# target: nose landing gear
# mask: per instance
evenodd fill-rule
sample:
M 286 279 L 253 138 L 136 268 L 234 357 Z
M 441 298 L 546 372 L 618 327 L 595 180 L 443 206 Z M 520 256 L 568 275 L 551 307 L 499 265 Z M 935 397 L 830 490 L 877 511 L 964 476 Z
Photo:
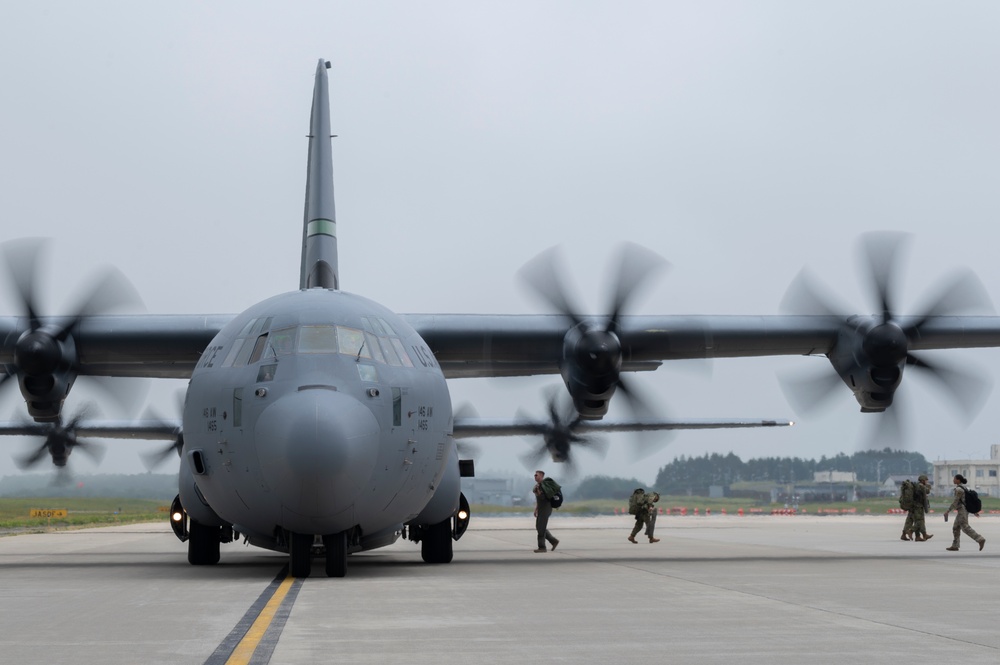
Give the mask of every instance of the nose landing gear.
M 304 578 L 310 576 L 315 538 L 312 534 L 303 534 L 288 532 L 287 537 L 289 552 L 289 564 L 290 576 L 298 578 Z M 348 530 L 333 534 L 327 534 L 322 536 L 323 549 L 325 550 L 325 572 L 328 577 L 345 577 L 347 569 Z

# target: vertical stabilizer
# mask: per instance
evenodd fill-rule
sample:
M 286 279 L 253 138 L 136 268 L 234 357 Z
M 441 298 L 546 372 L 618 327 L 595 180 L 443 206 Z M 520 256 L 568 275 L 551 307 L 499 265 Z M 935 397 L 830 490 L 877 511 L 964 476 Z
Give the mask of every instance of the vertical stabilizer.
M 332 153 L 327 69 L 330 62 L 320 59 L 316 70 L 310 123 L 303 239 L 300 282 L 300 289 L 315 288 L 339 289 L 339 280 L 333 181 Z

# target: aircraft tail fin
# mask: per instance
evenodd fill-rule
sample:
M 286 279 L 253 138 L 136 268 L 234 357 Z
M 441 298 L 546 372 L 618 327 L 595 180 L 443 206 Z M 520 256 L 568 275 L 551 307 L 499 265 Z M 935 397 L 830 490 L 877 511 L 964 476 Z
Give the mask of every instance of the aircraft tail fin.
M 299 289 L 318 288 L 339 289 L 339 278 L 334 197 L 328 80 L 327 71 L 331 65 L 328 61 L 320 59 L 316 70 L 310 123 L 303 239 Z

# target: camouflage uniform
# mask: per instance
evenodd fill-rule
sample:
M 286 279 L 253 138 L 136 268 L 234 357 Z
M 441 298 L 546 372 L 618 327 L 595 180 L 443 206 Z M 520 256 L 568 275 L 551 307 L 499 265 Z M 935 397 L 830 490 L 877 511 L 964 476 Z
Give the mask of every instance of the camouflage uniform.
M 960 539 L 960 534 L 963 532 L 978 543 L 981 550 L 986 539 L 979 534 L 969 525 L 968 518 L 969 514 L 965 506 L 965 489 L 960 485 L 956 485 L 954 492 L 954 498 L 951 505 L 946 512 L 956 511 L 956 515 L 952 529 L 953 531 L 953 542 L 951 547 L 946 549 L 956 551 L 959 549 Z
M 903 531 L 905 535 L 915 534 L 914 539 L 919 541 L 928 539 L 933 536 L 927 534 L 925 522 L 925 514 L 930 509 L 928 496 L 930 488 L 926 483 L 927 475 L 920 475 L 918 482 L 914 486 L 913 504 L 907 515 Z
M 659 496 L 656 492 L 646 494 L 642 503 L 638 506 L 635 524 L 629 537 L 629 542 L 636 542 L 635 537 L 641 529 L 645 526 L 645 535 L 651 543 L 660 541 L 653 536 L 657 514 L 657 510 L 654 504 L 659 500 Z
M 545 495 L 540 482 L 534 486 L 533 492 L 536 498 L 536 525 L 538 549 L 536 551 L 546 551 L 546 541 L 550 542 L 554 551 L 559 542 L 546 527 L 553 510 L 551 503 Z

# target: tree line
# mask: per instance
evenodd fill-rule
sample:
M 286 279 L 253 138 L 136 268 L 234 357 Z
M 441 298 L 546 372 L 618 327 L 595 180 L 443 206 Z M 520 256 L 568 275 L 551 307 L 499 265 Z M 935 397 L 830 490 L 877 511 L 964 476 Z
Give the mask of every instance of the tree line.
M 854 472 L 859 482 L 881 482 L 891 475 L 916 475 L 929 472 L 932 465 L 920 453 L 886 448 L 882 450 L 871 450 L 814 459 L 768 457 L 743 460 L 732 452 L 726 455 L 714 453 L 696 457 L 681 456 L 659 469 L 652 488 L 664 494 L 706 494 L 710 485 L 727 486 L 741 482 L 768 482 L 776 485 L 812 483 L 816 472 L 834 471 L 841 472 Z M 592 476 L 584 479 L 573 492 L 574 499 L 596 499 L 603 498 L 626 499 L 634 489 L 646 486 L 635 478 L 617 478 L 606 476 Z
M 929 472 L 932 466 L 921 453 L 886 448 L 882 450 L 867 450 L 848 455 L 842 453 L 830 458 L 823 456 L 818 460 L 812 459 L 771 457 L 751 459 L 745 462 L 733 453 L 722 455 L 715 453 L 697 457 L 679 457 L 659 469 L 654 486 L 666 488 L 671 492 L 685 493 L 715 485 L 727 486 L 739 482 L 769 482 L 777 484 L 811 483 L 816 472 L 834 471 L 855 473 L 859 482 L 881 482 L 891 475 L 916 475 Z

